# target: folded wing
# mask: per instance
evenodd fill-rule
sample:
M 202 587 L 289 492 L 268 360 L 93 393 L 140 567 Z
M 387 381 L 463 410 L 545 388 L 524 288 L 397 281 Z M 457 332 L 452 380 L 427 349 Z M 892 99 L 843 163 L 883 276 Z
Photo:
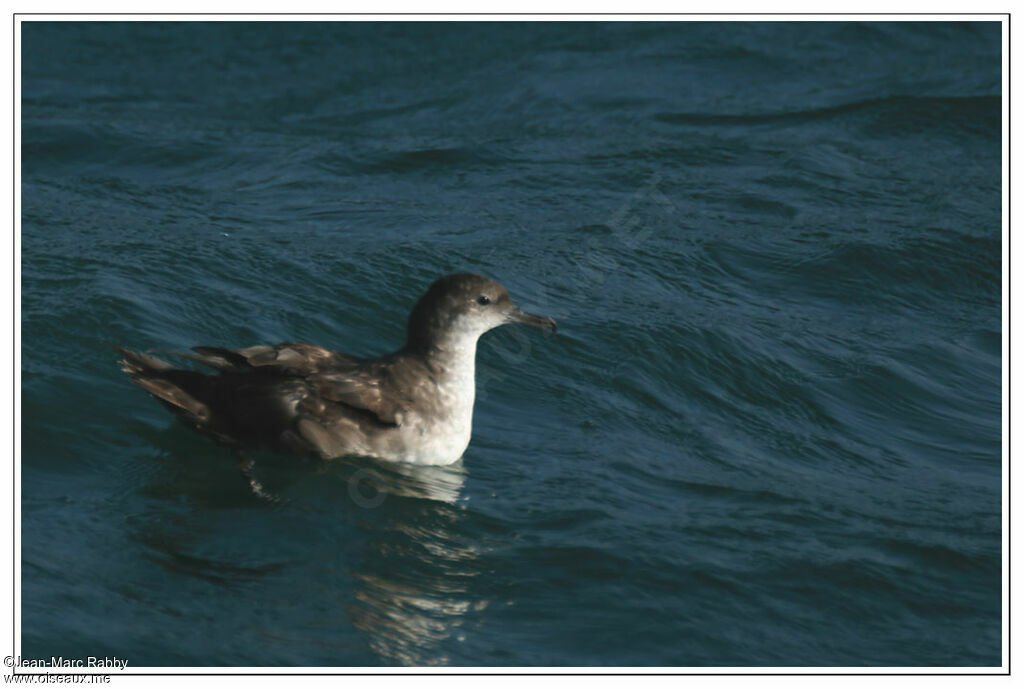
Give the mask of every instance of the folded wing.
M 202 346 L 193 348 L 194 354 L 185 355 L 217 370 L 228 372 L 279 372 L 283 375 L 303 378 L 310 384 L 315 394 L 308 397 L 300 404 L 301 412 L 326 421 L 331 415 L 330 403 L 335 403 L 385 426 L 400 426 L 405 404 L 384 389 L 388 383 L 386 363 L 369 361 L 345 355 L 318 346 L 302 343 L 286 342 L 274 345 L 259 345 L 236 350 Z M 332 410 L 336 413 L 344 410 Z

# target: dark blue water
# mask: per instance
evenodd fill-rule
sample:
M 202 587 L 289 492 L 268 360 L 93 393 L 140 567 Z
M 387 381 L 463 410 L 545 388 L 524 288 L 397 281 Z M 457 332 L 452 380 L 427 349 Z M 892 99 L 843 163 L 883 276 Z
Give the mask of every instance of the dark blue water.
M 22 654 L 26 657 L 117 655 L 132 667 L 181 665 L 992 666 L 1001 663 L 1001 89 L 999 24 L 893 23 L 452 23 L 27 23 L 22 28 Z M 479 271 L 503 282 L 523 307 L 559 319 L 558 336 L 508 328 L 482 341 L 474 438 L 460 467 L 412 474 L 358 460 L 296 467 L 278 457 L 260 457 L 261 479 L 281 500 L 273 505 L 251 494 L 228 451 L 188 431 L 118 371 L 107 342 L 145 349 L 301 340 L 369 356 L 399 347 L 408 309 L 431 280 L 453 270 Z

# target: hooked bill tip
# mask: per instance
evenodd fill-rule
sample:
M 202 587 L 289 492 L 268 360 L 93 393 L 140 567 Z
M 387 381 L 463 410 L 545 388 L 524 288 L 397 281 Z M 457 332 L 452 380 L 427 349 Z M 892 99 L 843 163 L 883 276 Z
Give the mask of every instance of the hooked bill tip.
M 557 324 L 555 320 L 551 318 L 528 313 L 517 308 L 511 315 L 509 319 L 512 322 L 520 323 L 547 330 L 553 332 L 557 332 Z

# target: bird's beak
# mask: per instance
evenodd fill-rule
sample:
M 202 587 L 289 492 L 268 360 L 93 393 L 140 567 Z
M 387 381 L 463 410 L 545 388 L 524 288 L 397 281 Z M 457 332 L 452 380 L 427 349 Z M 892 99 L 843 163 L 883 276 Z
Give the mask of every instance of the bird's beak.
M 555 320 L 551 318 L 536 315 L 525 312 L 516 307 L 507 315 L 507 322 L 512 323 L 519 323 L 543 329 L 549 330 L 552 332 L 557 332 L 557 324 Z

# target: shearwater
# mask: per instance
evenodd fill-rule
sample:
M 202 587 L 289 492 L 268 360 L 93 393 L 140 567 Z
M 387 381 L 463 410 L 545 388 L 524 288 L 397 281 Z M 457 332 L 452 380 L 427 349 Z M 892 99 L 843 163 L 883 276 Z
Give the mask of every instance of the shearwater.
M 514 322 L 556 331 L 555 320 L 524 312 L 512 302 L 505 287 L 480 275 L 458 273 L 436 280 L 414 307 L 408 320 L 405 346 L 397 351 L 377 358 L 358 358 L 309 344 L 289 342 L 236 349 L 201 346 L 180 354 L 218 371 L 214 374 L 178 368 L 155 356 L 119 348 L 122 370 L 187 424 L 237 449 L 257 445 L 327 459 L 353 455 L 425 465 L 448 465 L 460 460 L 470 441 L 475 393 L 475 361 L 478 338 L 490 329 Z

